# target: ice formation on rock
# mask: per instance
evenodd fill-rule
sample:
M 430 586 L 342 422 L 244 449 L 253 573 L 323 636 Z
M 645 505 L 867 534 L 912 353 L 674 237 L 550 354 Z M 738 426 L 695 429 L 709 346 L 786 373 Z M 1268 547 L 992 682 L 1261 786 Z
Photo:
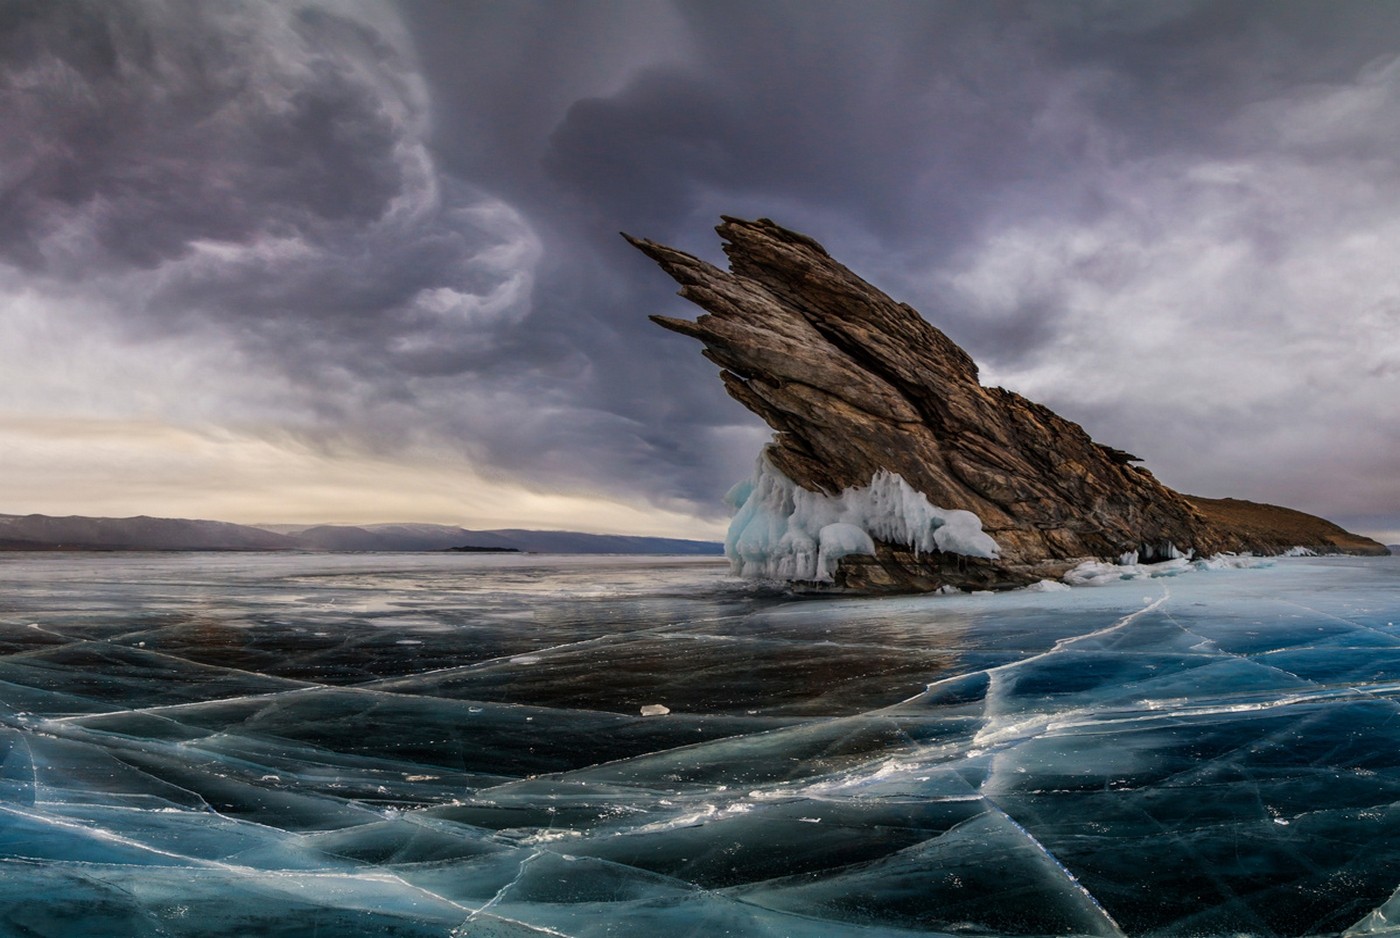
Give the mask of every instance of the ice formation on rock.
M 1140 545 L 1137 549 L 1123 553 L 1118 560 L 1120 565 L 1129 566 L 1178 560 L 1183 559 L 1190 560 L 1195 554 L 1194 549 L 1189 549 L 1185 552 L 1180 551 L 1171 541 L 1153 544 L 1149 543 Z
M 801 581 L 831 581 L 840 558 L 857 554 L 875 555 L 875 540 L 924 552 L 939 551 L 989 559 L 999 556 L 999 546 L 983 531 L 979 516 L 967 510 L 937 508 L 900 476 L 883 469 L 876 472 L 867 486 L 848 488 L 834 496 L 801 488 L 764 458 L 760 457 L 753 478 L 734 487 L 726 498 L 735 509 L 724 547 L 735 572 L 743 576 Z

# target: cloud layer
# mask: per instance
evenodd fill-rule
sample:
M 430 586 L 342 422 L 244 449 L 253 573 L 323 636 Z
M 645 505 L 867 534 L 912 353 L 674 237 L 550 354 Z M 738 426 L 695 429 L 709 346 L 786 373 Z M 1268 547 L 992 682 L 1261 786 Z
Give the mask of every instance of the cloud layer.
M 765 436 L 689 344 L 648 324 L 648 312 L 688 313 L 663 276 L 615 236 L 619 228 L 716 257 L 711 228 L 718 214 L 767 215 L 819 238 L 837 257 L 944 328 L 983 364 L 985 376 L 1058 408 L 1105 442 L 1138 452 L 1168 484 L 1196 493 L 1285 502 L 1400 541 L 1400 281 L 1390 260 L 1399 248 L 1400 9 L 1377 3 L 788 3 L 247 3 L 215 5 L 114 1 L 8 4 L 0 14 L 0 126 L 19 129 L 0 138 L 0 361 L 9 377 L 0 412 L 35 447 L 35 420 L 142 422 L 371 464 L 462 465 L 465 478 L 579 498 L 594 496 L 704 519 L 677 533 L 704 531 L 723 511 L 718 497 L 751 462 Z M 219 484 L 192 467 L 187 494 Z

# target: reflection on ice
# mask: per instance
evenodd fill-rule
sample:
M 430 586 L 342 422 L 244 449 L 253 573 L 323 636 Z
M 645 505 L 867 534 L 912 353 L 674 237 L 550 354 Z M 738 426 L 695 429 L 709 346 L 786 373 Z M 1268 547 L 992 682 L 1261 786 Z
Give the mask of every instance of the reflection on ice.
M 1293 558 L 1253 570 L 1201 570 L 1167 578 L 1094 575 L 1104 586 L 995 595 L 811 600 L 764 593 L 705 560 L 462 556 L 5 556 L 0 574 L 0 935 L 793 935 L 1317 935 L 1393 933 L 1400 908 L 1400 566 L 1392 560 Z

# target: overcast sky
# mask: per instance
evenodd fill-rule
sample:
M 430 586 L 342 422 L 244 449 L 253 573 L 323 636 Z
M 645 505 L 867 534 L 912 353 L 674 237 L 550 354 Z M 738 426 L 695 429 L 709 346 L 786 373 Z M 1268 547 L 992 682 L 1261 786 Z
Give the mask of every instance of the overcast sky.
M 693 315 L 670 280 L 616 236 L 621 229 L 718 259 L 717 215 L 766 216 L 818 238 L 839 260 L 940 326 L 980 362 L 985 383 L 1008 386 L 1082 423 L 1097 440 L 1137 453 L 1164 483 L 1187 492 L 1289 504 L 1396 543 L 1400 528 L 1400 3 L 1352 2 L 841 2 L 601 2 L 0 0 L 0 513 L 199 516 L 239 521 L 416 521 L 702 536 L 723 530 L 722 492 L 749 471 L 768 431 L 727 396 L 696 343 L 649 324 L 647 314 Z

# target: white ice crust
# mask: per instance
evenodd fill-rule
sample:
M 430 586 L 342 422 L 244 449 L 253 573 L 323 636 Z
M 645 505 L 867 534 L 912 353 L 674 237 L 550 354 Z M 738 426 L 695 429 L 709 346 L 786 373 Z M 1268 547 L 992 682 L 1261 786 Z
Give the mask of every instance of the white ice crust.
M 851 487 L 835 496 L 803 490 L 760 456 L 753 479 L 736 485 L 725 498 L 735 509 L 724 548 L 735 572 L 746 577 L 804 581 L 830 581 L 840 558 L 854 554 L 874 554 L 874 539 L 923 551 L 941 551 L 990 559 L 999 556 L 998 544 L 982 530 L 979 516 L 969 511 L 936 507 L 898 475 L 879 469 L 866 487 Z
M 1124 555 L 1125 560 L 1131 558 L 1131 562 L 1116 564 L 1099 561 L 1086 561 L 1066 573 L 1061 580 L 1072 586 L 1100 586 L 1123 580 L 1144 579 L 1174 576 L 1185 572 L 1245 568 L 1273 565 L 1274 557 L 1255 557 L 1251 554 L 1221 554 L 1206 558 L 1192 560 L 1176 551 L 1173 546 L 1174 558 L 1163 562 L 1143 564 L 1136 561 L 1137 554 L 1133 552 Z M 1316 555 L 1309 551 L 1304 554 L 1296 554 L 1291 551 L 1283 556 L 1297 556 Z M 1301 547 L 1293 550 L 1307 550 Z

